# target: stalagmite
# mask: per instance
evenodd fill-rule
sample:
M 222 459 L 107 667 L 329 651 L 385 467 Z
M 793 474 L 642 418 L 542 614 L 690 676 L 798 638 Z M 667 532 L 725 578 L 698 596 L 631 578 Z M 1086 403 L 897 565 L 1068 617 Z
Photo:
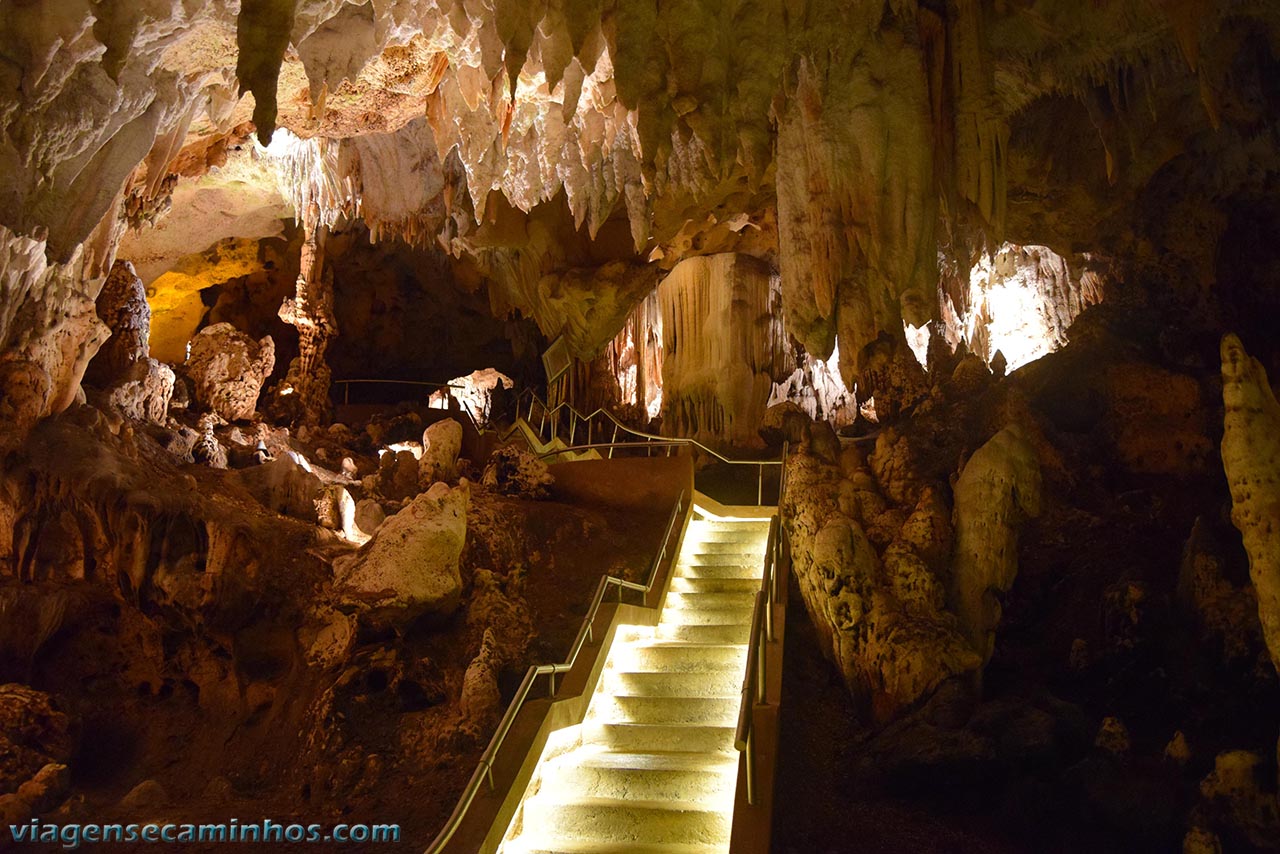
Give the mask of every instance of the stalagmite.
M 1261 363 L 1250 357 L 1237 336 L 1228 333 L 1221 341 L 1221 363 L 1225 417 L 1221 452 L 1232 500 L 1232 521 L 1241 532 L 1249 558 L 1250 574 L 1256 593 L 1264 637 L 1274 665 L 1280 670 L 1280 407 Z
M 291 362 L 287 375 L 277 390 L 278 397 L 295 422 L 317 425 L 326 417 L 330 406 L 328 397 L 331 378 L 331 370 L 325 356 L 329 344 L 339 331 L 333 305 L 333 276 L 324 266 L 324 246 L 329 227 L 319 221 L 318 206 L 313 206 L 303 223 L 305 237 L 302 246 L 299 276 L 296 281 L 296 295 L 283 303 L 279 313 L 280 319 L 294 326 L 299 333 L 299 356 Z
M 111 330 L 111 336 L 104 344 L 86 372 L 86 381 L 95 382 L 106 390 L 112 403 L 132 418 L 161 424 L 165 422 L 175 380 L 174 372 L 169 366 L 149 357 L 150 313 L 143 284 L 129 262 L 116 261 L 97 301 L 98 316 Z
M 1023 519 L 1040 515 L 1041 472 L 1034 448 L 1028 443 L 1020 426 L 1006 427 L 970 457 L 955 486 L 955 543 L 950 601 L 974 647 L 987 663 L 994 651 L 995 631 L 1002 614 L 1000 598 L 1012 585 L 1018 569 L 1018 530 Z

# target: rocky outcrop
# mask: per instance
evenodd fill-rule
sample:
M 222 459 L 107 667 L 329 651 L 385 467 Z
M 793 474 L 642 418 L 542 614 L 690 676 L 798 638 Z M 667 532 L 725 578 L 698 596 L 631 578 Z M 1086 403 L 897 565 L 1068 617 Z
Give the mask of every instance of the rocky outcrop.
M 1264 637 L 1274 664 L 1280 670 L 1280 407 L 1261 364 L 1246 353 L 1240 340 L 1234 335 L 1226 335 L 1221 344 L 1223 395 L 1226 409 L 1221 454 L 1232 497 L 1232 521 L 1240 531 L 1249 557 L 1250 573 L 1257 599 Z
M 463 727 L 476 738 L 481 739 L 491 732 L 501 712 L 502 704 L 497 679 L 499 664 L 495 650 L 496 643 L 492 629 L 485 629 L 480 650 L 465 671 L 459 704 L 464 720 Z
M 549 488 L 554 482 L 554 477 L 550 474 L 547 464 L 530 453 L 514 445 L 507 445 L 498 449 L 490 456 L 482 476 L 481 483 L 485 488 L 507 495 L 536 499 L 545 498 L 549 495 Z
M 461 448 L 463 433 L 462 425 L 452 419 L 445 419 L 428 426 L 423 434 L 422 441 L 423 452 L 418 464 L 418 481 L 421 488 L 426 489 L 438 481 L 452 482 L 457 476 L 457 463 Z
M 150 312 L 144 286 L 128 261 L 117 261 L 103 286 L 96 304 L 98 316 L 112 332 L 86 370 L 85 380 L 104 388 L 110 402 L 131 418 L 161 424 L 167 420 L 169 403 L 176 378 L 171 368 L 149 356 Z
M 47 241 L 21 236 L 0 225 L 0 317 L 0 404 L 0 438 L 21 439 L 39 418 L 65 410 L 76 398 L 84 372 L 98 347 L 111 334 L 95 312 L 94 298 L 106 272 L 90 247 L 76 251 L 74 258 L 63 265 L 46 261 Z
M 968 638 L 985 662 L 990 660 L 1001 615 L 1001 597 L 1011 587 L 1018 568 L 1018 530 L 1025 517 L 1039 515 L 1041 498 L 1041 473 L 1034 448 L 1027 441 L 1020 427 L 1011 425 L 1000 432 L 973 454 L 964 467 L 955 486 L 955 545 L 949 598 Z
M 76 746 L 73 719 L 58 707 L 53 698 L 43 692 L 18 684 L 0 685 L 0 794 L 16 793 L 22 785 L 33 779 L 48 763 L 68 763 Z
M 459 605 L 461 589 L 459 561 L 466 538 L 466 521 L 470 487 L 465 482 L 454 489 L 440 483 L 415 499 L 379 527 L 373 539 L 355 554 L 335 561 L 335 580 L 343 600 L 365 620 L 373 624 L 403 629 L 422 615 L 444 616 L 452 612 Z
M 200 404 L 228 421 L 245 420 L 253 417 L 262 386 L 275 364 L 274 341 L 268 335 L 256 342 L 227 323 L 218 323 L 204 328 L 190 341 L 189 354 L 184 370 L 193 381 L 196 398 Z
M 235 472 L 236 478 L 264 507 L 281 514 L 308 521 L 316 521 L 316 499 L 322 488 L 321 480 L 311 471 L 289 455 L 284 455 L 274 460 Z
M 950 530 L 945 505 L 934 490 L 922 490 L 914 508 L 895 507 L 881 493 L 856 448 L 843 451 L 839 467 L 806 453 L 793 454 L 787 464 L 787 490 L 782 513 L 790 535 L 794 573 L 807 610 L 817 631 L 822 650 L 839 669 L 850 691 L 873 720 L 890 721 L 950 679 L 977 669 L 982 662 L 963 635 L 958 621 L 942 607 Z M 876 547 L 872 532 L 884 545 Z

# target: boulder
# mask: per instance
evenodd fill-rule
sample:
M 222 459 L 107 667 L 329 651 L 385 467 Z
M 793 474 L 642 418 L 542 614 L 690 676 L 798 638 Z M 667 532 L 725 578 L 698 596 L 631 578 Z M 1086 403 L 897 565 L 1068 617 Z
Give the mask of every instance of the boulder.
M 377 492 L 385 498 L 396 501 L 414 497 L 423 490 L 419 488 L 419 460 L 412 450 L 397 450 L 393 447 L 382 454 L 379 460 L 379 470 L 373 485 Z
M 794 401 L 787 400 L 770 406 L 764 413 L 759 430 L 760 437 L 771 447 L 777 447 L 785 441 L 797 447 L 805 438 L 808 425 L 811 419 Z
M 376 500 L 365 498 L 356 503 L 354 517 L 354 524 L 362 534 L 372 537 L 385 520 L 386 516 L 382 507 Z
M 36 775 L 18 788 L 17 794 L 30 808 L 32 813 L 37 814 L 46 812 L 54 808 L 63 801 L 68 791 L 70 780 L 68 765 L 61 763 L 48 763 L 39 770 Z
M 316 499 L 322 488 L 322 483 L 316 475 L 289 455 L 284 455 L 274 460 L 254 467 L 236 471 L 234 477 L 264 506 L 278 513 L 307 521 L 314 521 L 316 517 Z
M 176 375 L 168 365 L 149 358 L 134 363 L 116 379 L 107 392 L 108 401 L 131 419 L 159 424 L 166 422 Z
M 357 609 L 365 620 L 374 625 L 403 628 L 424 614 L 445 615 L 453 612 L 459 604 L 461 588 L 459 561 L 466 537 L 466 516 L 469 503 L 469 486 L 465 481 L 454 489 L 440 483 L 416 498 L 396 514 L 385 521 L 371 541 L 354 554 L 335 560 L 335 577 L 343 601 Z
M 452 419 L 444 419 L 428 426 L 422 436 L 423 451 L 418 464 L 418 484 L 423 489 L 427 489 L 437 481 L 452 482 L 457 476 L 457 463 L 461 448 L 463 433 L 462 425 Z
M 347 540 L 357 540 L 362 542 L 367 539 L 357 528 L 355 521 L 356 505 L 347 489 L 340 484 L 335 484 L 323 486 L 314 500 L 314 505 L 318 524 L 322 527 L 340 532 Z
M 253 418 L 263 384 L 274 368 L 275 360 L 274 342 L 269 335 L 257 342 L 228 323 L 217 323 L 203 329 L 191 340 L 185 370 L 192 380 L 197 402 L 229 421 Z

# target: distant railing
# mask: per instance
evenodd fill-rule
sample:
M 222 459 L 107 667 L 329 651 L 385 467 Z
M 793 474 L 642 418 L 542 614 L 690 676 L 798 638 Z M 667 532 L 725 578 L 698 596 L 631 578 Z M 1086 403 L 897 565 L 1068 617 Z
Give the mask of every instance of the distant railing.
M 607 457 L 612 458 L 615 450 L 642 447 L 666 447 L 668 457 L 675 446 L 694 448 L 726 464 L 757 467 L 757 504 L 763 504 L 764 471 L 766 467 L 781 467 L 780 459 L 756 460 L 729 458 L 692 438 L 661 436 L 636 429 L 623 423 L 610 411 L 599 407 L 588 415 L 583 415 L 566 401 L 549 408 L 533 391 L 526 390 L 518 399 L 516 415 L 524 420 L 546 445 L 559 437 L 567 447 L 542 452 L 541 456 L 552 456 L 570 451 L 597 449 L 608 449 Z M 574 445 L 580 426 L 586 431 L 586 443 Z M 597 430 L 602 429 L 609 439 L 595 442 Z M 617 441 L 620 432 L 639 441 Z M 540 406 L 542 411 L 534 428 L 535 409 Z M 567 438 L 562 435 L 562 423 L 567 420 Z M 527 401 L 527 415 L 523 414 Z
M 754 706 L 766 703 L 768 645 L 775 641 L 773 608 L 780 595 L 777 586 L 779 556 L 782 552 L 785 533 L 780 523 L 785 491 L 786 460 L 790 445 L 784 443 L 781 461 L 783 467 L 779 486 L 778 511 L 771 519 L 765 554 L 765 566 L 760 589 L 755 596 L 748 647 L 748 657 L 741 693 L 740 713 L 735 734 L 735 748 L 744 755 L 748 805 L 756 805 L 756 759 L 754 729 Z
M 450 383 L 443 383 L 426 381 L 391 379 L 362 378 L 332 379 L 331 384 L 336 386 L 341 385 L 343 389 L 343 405 L 350 405 L 350 385 L 404 385 L 436 389 L 455 388 L 462 388 L 462 386 Z
M 427 849 L 427 854 L 437 854 L 442 851 L 460 827 L 483 782 L 487 780 L 491 791 L 496 788 L 493 777 L 493 763 L 538 677 L 547 675 L 549 683 L 549 696 L 554 697 L 556 690 L 556 675 L 572 670 L 585 643 L 594 641 L 594 623 L 609 587 L 617 588 L 620 603 L 626 590 L 641 592 L 646 599 L 653 588 L 661 565 L 666 556 L 673 530 L 684 509 L 685 493 L 682 489 L 667 522 L 660 547 L 651 565 L 647 581 L 644 585 L 612 576 L 604 576 L 598 584 L 590 606 L 565 662 L 530 666 L 476 767 L 462 795 L 444 827 Z

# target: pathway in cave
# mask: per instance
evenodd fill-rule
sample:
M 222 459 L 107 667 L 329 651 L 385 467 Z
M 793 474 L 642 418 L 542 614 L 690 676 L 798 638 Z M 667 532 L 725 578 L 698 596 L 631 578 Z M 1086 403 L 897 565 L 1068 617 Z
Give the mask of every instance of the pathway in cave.
M 769 530 L 768 519 L 720 519 L 706 515 L 690 522 L 658 625 L 621 625 L 582 724 L 558 731 L 547 744 L 501 850 L 505 854 L 541 854 L 545 852 L 685 852 L 689 854 L 715 854 L 728 851 L 739 760 L 734 744 L 755 594 L 759 588 Z

